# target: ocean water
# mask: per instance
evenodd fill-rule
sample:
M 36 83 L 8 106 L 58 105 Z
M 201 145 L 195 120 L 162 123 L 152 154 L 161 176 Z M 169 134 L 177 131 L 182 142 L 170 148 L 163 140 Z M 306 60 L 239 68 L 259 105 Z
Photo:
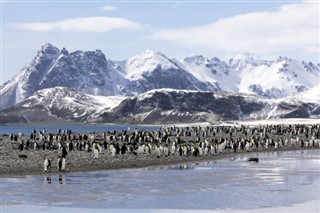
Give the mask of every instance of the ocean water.
M 250 153 L 216 161 L 168 166 L 163 166 L 134 169 L 103 171 L 80 173 L 69 173 L 58 175 L 29 176 L 10 178 L 1 178 L 1 207 L 3 212 L 7 212 L 32 209 L 28 212 L 73 211 L 99 211 L 103 209 L 120 212 L 124 211 L 137 212 L 141 210 L 153 212 L 166 209 L 175 210 L 200 210 L 204 211 L 209 210 L 254 210 L 293 206 L 313 201 L 313 209 L 319 210 L 320 188 L 320 150 L 304 150 L 298 151 L 259 153 Z M 259 157 L 259 163 L 247 162 L 248 157 Z
M 129 127 L 131 131 L 135 129 L 148 131 L 151 130 L 157 130 L 161 127 L 160 126 L 154 125 L 128 125 L 106 124 L 99 124 L 81 125 L 77 124 L 75 125 L 21 125 L 13 126 L 15 125 L 0 126 L 0 134 L 17 134 L 20 132 L 23 134 L 30 134 L 34 129 L 38 132 L 44 130 L 42 129 L 46 129 L 46 132 L 57 133 L 58 129 L 65 130 L 71 130 L 74 132 L 104 132 L 117 130 L 116 131 L 128 130 Z

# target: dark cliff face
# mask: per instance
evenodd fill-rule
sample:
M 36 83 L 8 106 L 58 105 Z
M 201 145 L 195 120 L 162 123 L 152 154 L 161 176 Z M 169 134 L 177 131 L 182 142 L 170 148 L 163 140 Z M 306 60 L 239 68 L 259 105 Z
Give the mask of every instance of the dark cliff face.
M 211 122 L 221 120 L 261 119 L 272 118 L 307 118 L 320 116 L 320 107 L 316 104 L 309 104 L 298 102 L 294 104 L 290 104 L 286 102 L 274 103 L 270 108 L 270 103 L 253 96 L 249 98 L 245 96 L 234 94 L 228 94 L 208 92 L 156 91 L 143 97 L 140 96 L 126 99 L 110 113 L 107 113 L 100 116 L 101 122 L 108 121 L 113 121 L 129 123 L 170 123 L 193 122 Z M 273 116 L 268 114 L 276 107 L 278 109 Z
M 120 93 L 121 95 L 121 91 L 117 91 L 117 85 L 121 83 L 115 81 L 112 77 L 112 75 L 118 75 L 118 79 L 122 77 L 112 67 L 106 59 L 105 55 L 99 50 L 94 51 L 86 51 L 88 52 L 77 51 L 69 54 L 62 51 L 60 56 L 55 62 L 54 66 L 52 66 L 47 74 L 42 80 L 40 84 L 40 89 L 48 88 L 52 88 L 58 86 L 73 88 L 85 92 L 89 94 L 100 95 L 112 95 Z M 123 81 L 123 79 L 119 79 Z
M 139 122 L 175 122 L 214 121 L 207 118 L 211 115 L 217 120 L 237 120 L 241 118 L 241 116 L 249 116 L 252 112 L 257 112 L 263 109 L 263 104 L 245 100 L 243 97 L 234 95 L 225 95 L 217 98 L 213 92 L 188 92 L 174 91 L 166 92 L 157 91 L 143 98 L 139 97 L 129 98 L 123 101 L 119 106 L 114 109 L 112 113 L 102 115 L 102 120 L 105 120 L 112 115 L 114 119 L 126 122 L 130 122 L 137 121 L 137 118 L 140 118 Z
M 7 107 L 12 106 L 17 103 L 24 100 L 25 98 L 30 96 L 36 91 L 40 89 L 39 86 L 43 76 L 45 76 L 50 67 L 57 58 L 59 54 L 59 49 L 55 47 L 50 44 L 46 44 L 38 51 L 36 56 L 31 62 L 31 63 L 26 66 L 11 80 L 6 83 L 0 87 L 0 94 L 1 96 L 0 109 L 3 109 Z
M 319 104 L 298 102 L 294 103 L 284 102 L 270 102 L 270 100 L 260 98 L 256 96 L 250 96 L 227 93 L 221 93 L 193 91 L 169 90 L 155 90 L 136 96 L 126 98 L 113 108 L 106 110 L 96 111 L 104 105 L 100 105 L 97 109 L 97 105 L 102 103 L 97 99 L 69 88 L 54 88 L 40 91 L 23 102 L 7 109 L 0 111 L 1 124 L 55 121 L 78 122 L 105 123 L 120 123 L 153 124 L 207 122 L 211 122 L 223 120 L 257 119 L 276 118 L 307 118 L 311 117 L 320 118 L 320 109 Z M 269 114 L 273 111 L 272 115 Z
M 118 71 L 113 68 L 113 64 L 108 61 L 105 56 L 100 50 L 83 52 L 84 51 L 77 51 L 70 53 L 65 49 L 60 50 L 50 44 L 45 44 L 38 52 L 36 57 L 31 62 L 23 68 L 19 74 L 0 88 L 1 100 L 0 110 L 1 109 L 12 106 L 26 99 L 36 92 L 43 89 L 58 87 L 58 86 L 72 88 L 94 95 L 121 95 L 125 94 L 119 88 L 127 82 Z
M 318 104 L 310 103 L 305 103 L 293 104 L 287 103 L 281 102 L 283 103 L 279 103 L 278 107 L 283 110 L 285 110 L 288 112 L 280 116 L 282 118 L 306 118 L 319 117 L 320 113 L 320 107 Z
M 176 89 L 197 90 L 207 90 L 206 85 L 198 80 L 190 74 L 185 71 L 181 69 L 177 69 L 163 70 L 158 66 L 152 73 L 151 75 L 143 75 L 144 79 L 145 77 L 146 82 L 152 82 L 152 88 L 147 88 L 146 92 L 152 89 L 167 88 Z
M 42 89 L 41 84 L 41 82 L 44 76 L 46 76 L 51 67 L 57 59 L 59 55 L 60 50 L 50 44 L 47 44 L 43 46 L 41 50 L 39 50 L 37 55 L 33 60 L 30 65 L 31 66 L 26 67 L 23 79 L 22 80 L 22 86 L 26 93 L 26 96 L 30 96 L 36 91 L 40 89 Z

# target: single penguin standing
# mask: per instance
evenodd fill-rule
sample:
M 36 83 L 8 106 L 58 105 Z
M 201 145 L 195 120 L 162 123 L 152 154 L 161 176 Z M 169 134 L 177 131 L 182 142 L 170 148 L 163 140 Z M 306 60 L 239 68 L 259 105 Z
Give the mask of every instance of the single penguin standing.
M 64 171 L 65 169 L 66 161 L 66 157 L 68 153 L 65 146 L 63 146 L 62 149 L 62 156 L 58 158 L 61 158 L 61 166 L 59 171 Z M 59 160 L 58 161 L 59 163 Z
M 98 159 L 99 153 L 99 151 L 96 147 L 93 152 L 94 152 L 94 159 Z
M 62 171 L 62 159 L 64 159 L 60 156 L 59 155 L 57 163 L 58 169 L 58 171 Z
M 51 168 L 51 161 L 50 160 L 46 158 L 44 162 L 44 171 L 46 172 L 50 172 Z
M 24 142 L 22 141 L 20 141 L 19 146 L 19 150 L 22 151 L 23 151 L 24 147 Z
M 61 172 L 62 171 L 66 170 L 65 169 L 66 162 L 66 158 L 62 158 Z
M 67 154 L 68 154 L 67 150 L 65 146 L 62 146 L 62 157 L 65 158 L 66 158 Z

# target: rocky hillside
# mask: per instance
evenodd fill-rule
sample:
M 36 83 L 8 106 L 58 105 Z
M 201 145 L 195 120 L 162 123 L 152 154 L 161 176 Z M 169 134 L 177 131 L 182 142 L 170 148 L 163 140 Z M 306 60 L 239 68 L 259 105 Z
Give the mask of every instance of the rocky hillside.
M 215 57 L 210 59 L 200 55 L 187 57 L 180 61 L 169 57 L 161 53 L 148 50 L 129 59 L 122 61 L 115 61 L 108 59 L 100 50 L 92 51 L 77 51 L 69 53 L 65 48 L 59 49 L 48 43 L 41 47 L 32 61 L 28 64 L 12 79 L 0 87 L 0 109 L 4 109 L 24 101 L 38 91 L 43 89 L 59 87 L 67 87 L 89 95 L 110 96 L 132 96 L 147 92 L 151 90 L 167 88 L 172 89 L 240 93 L 251 94 L 269 98 L 282 98 L 305 91 L 319 85 L 320 73 L 320 65 L 309 62 L 299 61 L 281 56 L 275 60 L 265 60 L 259 59 L 247 53 L 242 54 L 231 59 L 227 63 Z
M 316 88 L 285 99 L 269 99 L 254 95 L 220 92 L 213 92 L 166 89 L 153 90 L 130 97 L 108 96 L 109 97 L 88 95 L 69 88 L 58 87 L 51 89 L 46 89 L 39 91 L 24 101 L 14 106 L 1 111 L 1 124 L 24 123 L 73 122 L 98 123 L 130 123 L 157 124 L 178 123 L 211 122 L 223 120 L 242 120 L 280 118 L 320 118 L 320 98 Z

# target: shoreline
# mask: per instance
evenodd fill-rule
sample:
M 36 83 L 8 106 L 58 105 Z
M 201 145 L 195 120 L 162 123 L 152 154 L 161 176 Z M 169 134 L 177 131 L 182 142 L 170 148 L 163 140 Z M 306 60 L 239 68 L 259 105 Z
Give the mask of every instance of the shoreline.
M 292 205 L 278 206 L 267 207 L 247 209 L 165 209 L 167 208 L 160 209 L 152 209 L 145 208 L 137 209 L 115 208 L 110 208 L 104 209 L 100 208 L 64 207 L 48 206 L 26 205 L 4 205 L 3 209 L 9 212 L 20 212 L 22 206 L 25 212 L 45 212 L 43 211 L 54 212 L 66 213 L 73 212 L 84 213 L 88 212 L 107 213 L 120 213 L 124 212 L 137 213 L 157 213 L 161 212 L 172 213 L 257 213 L 255 212 L 268 213 L 272 212 L 287 213 L 289 212 L 294 213 L 308 212 L 310 213 L 315 212 L 319 212 L 320 197 L 306 202 L 296 203 Z
M 141 123 L 137 124 L 129 123 L 76 123 L 78 122 L 70 123 L 64 123 L 62 124 L 53 122 L 53 123 L 48 122 L 40 123 L 10 124 L 0 124 L 0 135 L 18 134 L 20 131 L 23 134 L 29 134 L 35 127 L 40 128 L 45 128 L 52 129 L 53 132 L 59 128 L 66 129 L 76 127 L 103 127 L 107 128 L 114 127 L 122 127 L 123 130 L 129 127 L 137 127 L 143 131 L 143 127 L 145 127 L 153 129 L 157 129 L 161 127 L 196 127 L 200 126 L 204 127 L 209 126 L 231 126 L 242 126 L 251 127 L 263 125 L 297 125 L 295 124 L 304 125 L 320 125 L 320 118 L 310 118 L 306 119 L 302 118 L 283 118 L 281 119 L 268 119 L 246 120 L 231 120 L 211 122 L 177 123 L 152 123 L 154 124 L 146 123 Z M 77 133 L 89 133 L 96 132 L 92 129 L 91 131 L 81 131 Z M 19 129 L 18 131 L 9 131 L 8 128 L 13 128 L 11 127 Z M 26 132 L 26 128 L 28 131 Z M 100 130 L 97 131 L 100 132 Z
M 138 168 L 143 168 L 157 166 L 182 164 L 206 161 L 213 161 L 242 154 L 252 154 L 262 152 L 294 151 L 320 148 L 320 125 L 303 124 L 291 125 L 285 125 L 233 126 L 162 127 L 157 130 L 126 130 L 106 132 L 82 132 L 59 129 L 55 134 L 44 129 L 38 132 L 32 131 L 30 135 L 26 134 L 11 135 L 0 135 L 0 177 L 8 177 L 32 175 L 65 174 L 63 173 Z M 51 163 L 51 173 L 44 173 L 44 163 L 47 158 Z
M 287 212 L 319 212 L 319 200 L 313 200 L 318 197 L 317 186 L 318 172 L 314 173 L 314 169 L 317 164 L 313 159 L 317 159 L 320 149 L 288 150 L 269 150 L 265 155 L 263 151 L 252 153 L 243 152 L 235 154 L 229 153 L 225 155 L 220 155 L 221 160 L 197 164 L 182 164 L 183 170 L 179 170 L 179 166 L 170 167 L 163 166 L 159 167 L 133 170 L 115 170 L 96 172 L 70 172 L 59 176 L 54 174 L 46 176 L 29 176 L 3 179 L 8 197 L 3 204 L 6 211 L 19 213 L 22 208 L 30 212 L 68 212 L 72 211 L 79 212 L 188 212 L 268 212 L 276 211 Z M 190 193 L 198 205 L 162 205 L 171 201 L 180 200 L 185 197 L 189 197 Z M 234 205 L 217 204 L 211 201 L 219 199 L 218 203 L 222 202 L 231 196 Z M 247 159 L 255 156 L 260 158 L 261 164 L 245 162 Z M 238 205 L 239 202 L 243 202 L 244 197 L 248 200 L 255 199 L 252 204 L 246 205 Z M 267 179 L 272 171 L 278 171 L 281 178 L 277 176 Z M 87 190 L 88 194 L 78 198 L 73 196 Z M 167 199 L 158 205 L 153 205 L 160 198 Z M 278 199 L 283 197 L 289 198 L 281 202 L 276 202 L 273 198 Z M 296 193 L 300 193 L 299 199 L 291 199 Z M 177 181 L 166 184 L 172 176 Z M 254 198 L 264 196 L 265 201 Z M 124 203 L 120 209 L 118 203 Z M 304 181 L 306 177 L 310 177 L 307 182 Z M 208 200 L 199 204 L 202 199 Z M 132 203 L 126 203 L 129 198 Z M 303 196 L 310 194 L 314 196 Z M 185 182 L 187 187 L 183 187 Z M 13 191 L 9 190 L 14 187 Z M 278 168 L 274 170 L 270 168 Z M 313 191 L 309 191 L 312 187 Z
M 312 150 L 316 150 L 320 148 L 298 148 L 280 147 L 282 148 L 274 149 L 275 148 L 250 151 L 239 151 L 235 153 L 226 153 L 215 155 L 201 156 L 197 157 L 187 156 L 188 157 L 180 156 L 171 156 L 159 158 L 153 157 L 141 158 L 141 156 L 118 156 L 111 159 L 112 162 L 104 162 L 108 164 L 103 164 L 103 162 L 93 161 L 89 161 L 83 162 L 77 165 L 71 165 L 67 163 L 66 170 L 62 172 L 56 171 L 54 164 L 52 170 L 52 171 L 47 173 L 42 170 L 38 166 L 32 169 L 27 171 L 20 168 L 10 168 L 13 170 L 5 171 L 0 171 L 0 178 L 21 178 L 27 176 L 41 176 L 62 175 L 76 173 L 82 173 L 99 171 L 118 170 L 132 169 L 147 168 L 151 168 L 155 167 L 185 164 L 192 164 L 199 163 L 207 161 L 215 161 L 224 159 L 228 158 L 232 158 L 239 155 L 254 154 L 259 153 L 280 152 L 297 151 Z

